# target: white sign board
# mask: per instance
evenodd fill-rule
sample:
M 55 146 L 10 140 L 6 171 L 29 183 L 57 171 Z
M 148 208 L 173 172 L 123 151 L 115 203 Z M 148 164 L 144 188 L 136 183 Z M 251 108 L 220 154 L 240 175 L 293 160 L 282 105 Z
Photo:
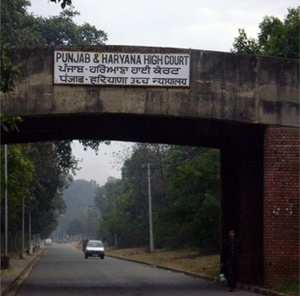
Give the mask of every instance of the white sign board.
M 116 85 L 139 86 L 187 87 L 189 86 L 190 58 L 190 54 L 170 53 L 159 54 L 135 53 L 120 53 L 98 52 L 57 51 L 54 52 L 54 84 L 93 85 Z

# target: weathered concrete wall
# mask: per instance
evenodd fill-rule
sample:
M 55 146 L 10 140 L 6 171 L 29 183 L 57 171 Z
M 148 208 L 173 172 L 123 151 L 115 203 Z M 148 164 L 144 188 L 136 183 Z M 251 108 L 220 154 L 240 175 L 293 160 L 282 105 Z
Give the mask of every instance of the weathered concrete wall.
M 146 53 L 191 53 L 191 64 L 190 87 L 186 88 L 98 86 L 70 86 L 53 84 L 53 54 L 54 48 L 36 48 L 16 51 L 13 55 L 13 60 L 20 68 L 21 72 L 16 84 L 15 94 L 1 95 L 1 110 L 10 114 L 17 114 L 25 117 L 29 116 L 75 114 L 131 114 L 201 118 L 220 120 L 226 120 L 255 124 L 267 124 L 299 127 L 299 64 L 297 60 L 239 55 L 228 53 L 181 49 L 114 46 L 101 46 L 99 47 L 64 47 L 59 49 L 90 51 Z

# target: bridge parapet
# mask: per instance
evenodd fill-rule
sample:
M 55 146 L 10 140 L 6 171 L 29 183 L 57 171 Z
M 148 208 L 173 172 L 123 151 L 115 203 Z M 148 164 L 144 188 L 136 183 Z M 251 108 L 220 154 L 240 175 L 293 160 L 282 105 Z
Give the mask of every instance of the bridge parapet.
M 14 64 L 20 68 L 20 74 L 16 81 L 16 88 L 13 93 L 1 94 L 1 110 L 9 114 L 15 114 L 25 117 L 49 115 L 94 114 L 140 114 L 173 117 L 197 118 L 232 121 L 254 124 L 277 125 L 299 127 L 299 60 L 258 56 L 240 55 L 229 53 L 173 48 L 138 47 L 124 46 L 108 46 L 66 47 L 59 47 L 36 48 L 15 50 L 12 54 Z M 80 85 L 54 84 L 54 50 L 74 52 L 121 53 L 163 55 L 178 54 L 189 56 L 189 85 L 175 86 L 151 85 L 147 86 L 115 85 Z

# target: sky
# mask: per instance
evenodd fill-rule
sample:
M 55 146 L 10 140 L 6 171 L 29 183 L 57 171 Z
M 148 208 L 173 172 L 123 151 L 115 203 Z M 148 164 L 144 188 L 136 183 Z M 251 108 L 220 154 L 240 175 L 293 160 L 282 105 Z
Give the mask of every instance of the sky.
M 87 23 L 106 32 L 108 36 L 107 45 L 114 45 L 189 48 L 203 50 L 230 52 L 235 37 L 237 37 L 239 28 L 245 29 L 248 37 L 256 38 L 259 31 L 259 24 L 265 16 L 273 16 L 283 20 L 288 13 L 287 9 L 299 6 L 299 0 L 186 0 L 72 0 L 73 8 L 81 13 L 73 20 L 79 25 Z M 109 177 L 121 178 L 120 170 L 122 163 L 114 157 L 114 153 L 130 147 L 132 143 L 112 142 L 109 147 L 101 143 L 98 156 L 92 150 L 84 151 L 76 141 L 73 146 L 75 157 L 83 160 L 80 164 L 81 170 L 76 174 L 75 179 L 95 180 L 102 187 Z M 28 10 L 37 16 L 49 17 L 59 14 L 62 10 L 59 4 L 45 0 L 31 0 L 31 6 Z

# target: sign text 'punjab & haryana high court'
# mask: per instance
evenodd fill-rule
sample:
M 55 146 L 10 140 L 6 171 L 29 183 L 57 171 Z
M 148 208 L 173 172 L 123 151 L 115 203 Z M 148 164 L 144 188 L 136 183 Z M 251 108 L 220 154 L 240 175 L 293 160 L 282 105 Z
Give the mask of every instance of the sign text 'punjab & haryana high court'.
M 189 54 L 168 53 L 164 54 L 130 53 L 83 52 L 66 51 L 54 51 L 54 84 L 61 84 L 90 85 L 116 85 L 139 86 L 158 86 L 181 87 L 189 87 L 190 58 Z

